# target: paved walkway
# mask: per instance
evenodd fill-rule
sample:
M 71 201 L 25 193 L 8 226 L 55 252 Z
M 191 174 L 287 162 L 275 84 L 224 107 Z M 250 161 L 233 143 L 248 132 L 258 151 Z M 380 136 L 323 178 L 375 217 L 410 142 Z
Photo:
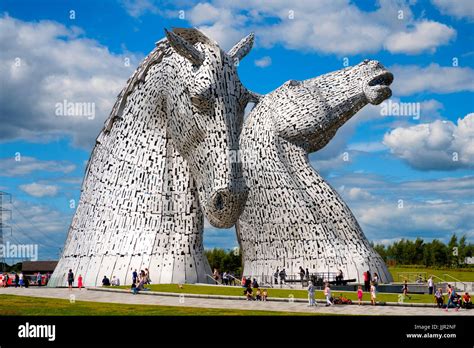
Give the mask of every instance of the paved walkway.
M 308 307 L 305 303 L 295 302 L 265 302 L 219 299 L 193 298 L 184 296 L 178 297 L 164 296 L 134 295 L 130 293 L 117 293 L 113 292 L 82 290 L 74 289 L 70 291 L 64 288 L 39 288 L 35 287 L 27 288 L 10 288 L 0 288 L 0 294 L 10 294 L 14 295 L 65 299 L 69 300 L 71 293 L 75 296 L 75 301 L 86 301 L 116 303 L 176 306 L 207 308 L 239 309 L 244 310 L 259 310 L 293 312 L 326 313 L 342 315 L 393 315 L 397 316 L 406 315 L 412 316 L 417 315 L 458 316 L 474 315 L 474 310 L 466 310 L 462 309 L 456 313 L 452 308 L 447 313 L 443 310 L 435 308 L 411 307 L 343 305 L 326 307 L 320 304 L 316 307 Z

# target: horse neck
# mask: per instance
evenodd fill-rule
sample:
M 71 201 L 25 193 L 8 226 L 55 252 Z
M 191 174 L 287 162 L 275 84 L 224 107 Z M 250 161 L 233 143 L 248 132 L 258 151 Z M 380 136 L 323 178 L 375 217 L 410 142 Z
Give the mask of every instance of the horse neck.
M 191 174 L 187 163 L 176 149 L 167 129 L 168 116 L 166 112 L 164 92 L 165 81 L 164 76 L 167 68 L 162 64 L 158 64 L 149 68 L 145 81 L 137 86 L 127 97 L 120 116 L 114 119 L 109 131 L 106 126 L 99 135 L 90 159 L 83 184 L 83 191 L 88 192 L 92 187 L 91 183 L 96 182 L 94 187 L 111 185 L 116 194 L 122 194 L 133 202 L 126 202 L 127 206 L 130 203 L 131 209 L 145 214 L 149 212 L 170 216 L 174 219 L 178 219 L 180 214 L 199 210 L 196 186 Z M 105 195 L 108 191 L 104 189 Z

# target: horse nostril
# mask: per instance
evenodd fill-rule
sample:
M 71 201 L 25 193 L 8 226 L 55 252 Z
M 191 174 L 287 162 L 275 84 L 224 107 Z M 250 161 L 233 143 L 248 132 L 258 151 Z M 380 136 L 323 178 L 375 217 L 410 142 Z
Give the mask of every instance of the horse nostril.
M 223 201 L 222 197 L 220 193 L 217 193 L 215 201 L 215 206 L 216 210 L 222 210 L 223 208 Z

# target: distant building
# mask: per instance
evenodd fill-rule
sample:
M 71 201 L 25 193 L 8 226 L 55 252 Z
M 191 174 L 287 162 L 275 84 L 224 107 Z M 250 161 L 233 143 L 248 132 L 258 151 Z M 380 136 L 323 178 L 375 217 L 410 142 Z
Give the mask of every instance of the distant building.
M 52 274 L 57 265 L 58 261 L 24 261 L 22 264 L 22 273 L 25 275 L 33 275 L 39 272 L 43 274 L 50 273 Z

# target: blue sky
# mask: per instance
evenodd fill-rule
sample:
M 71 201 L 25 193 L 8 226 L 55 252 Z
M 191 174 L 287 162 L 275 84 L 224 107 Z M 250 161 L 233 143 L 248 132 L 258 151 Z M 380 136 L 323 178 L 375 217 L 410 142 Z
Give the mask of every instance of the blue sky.
M 5 233 L 6 241 L 39 244 L 40 259 L 57 258 L 74 211 L 71 200 L 77 205 L 86 162 L 95 139 L 120 90 L 141 59 L 152 50 L 156 41 L 163 37 L 163 28 L 196 26 L 226 49 L 250 32 L 255 32 L 256 40 L 253 50 L 239 65 L 239 77 L 248 88 L 263 94 L 271 91 L 290 79 L 305 79 L 356 64 L 366 58 L 377 59 L 394 73 L 393 103 L 413 103 L 420 108 L 419 116 L 381 115 L 381 107 L 368 106 L 342 127 L 327 147 L 310 156 L 313 166 L 340 192 L 355 214 L 368 238 L 372 241 L 386 243 L 402 238 L 447 239 L 454 231 L 474 240 L 473 198 L 474 194 L 474 114 L 474 61 L 473 36 L 474 6 L 472 1 L 346 1 L 217 1 L 205 2 L 137 0 L 107 1 L 3 0 L 0 5 L 0 190 L 12 193 L 13 218 L 4 222 L 12 226 L 13 234 Z M 54 113 L 54 104 L 64 101 L 93 102 L 96 106 L 96 117 L 58 118 Z M 222 230 L 206 227 L 205 246 L 231 248 L 237 245 L 234 229 Z

